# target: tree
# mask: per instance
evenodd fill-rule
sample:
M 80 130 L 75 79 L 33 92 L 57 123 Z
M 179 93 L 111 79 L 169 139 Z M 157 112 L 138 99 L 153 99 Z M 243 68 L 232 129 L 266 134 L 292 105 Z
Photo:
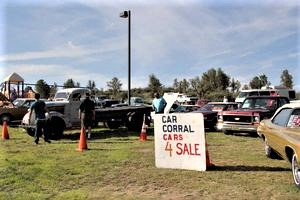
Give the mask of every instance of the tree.
M 39 79 L 41 80 L 38 80 L 36 84 L 35 89 L 38 93 L 40 93 L 41 98 L 49 98 L 50 94 L 49 96 L 50 92 L 50 87 L 43 79 Z
M 242 90 L 249 90 L 250 89 L 248 85 L 246 84 L 244 84 L 242 88 Z
M 122 84 L 118 78 L 116 77 L 114 77 L 111 81 L 107 82 L 107 87 L 108 87 L 110 92 L 111 92 L 113 97 L 116 98 L 117 98 L 117 96 L 121 89 L 122 85 Z
M 72 78 L 70 79 L 69 79 L 63 84 L 64 88 L 74 88 L 75 87 L 75 83 Z
M 224 73 L 222 69 L 220 68 L 218 68 L 216 75 L 216 80 L 215 80 L 217 84 L 217 88 L 221 90 L 226 90 L 228 87 L 230 83 L 230 77 Z
M 211 93 L 220 94 L 215 98 L 219 98 L 220 95 L 223 95 L 223 97 L 225 93 L 229 93 L 225 89 L 229 87 L 230 79 L 230 77 L 223 72 L 219 67 L 218 71 L 213 68 L 204 73 L 203 74 L 200 83 L 200 88 L 201 88 L 199 96 L 206 97 Z
M 293 87 L 293 77 L 290 73 L 289 75 L 289 71 L 286 69 L 284 70 L 283 71 L 281 75 L 281 84 L 286 87 L 292 89 Z
M 189 88 L 189 84 L 190 85 L 188 81 L 186 79 L 182 79 L 184 80 L 180 81 L 179 86 L 179 92 L 181 93 L 185 93 L 186 94 Z
M 190 79 L 190 84 L 192 91 L 196 93 L 198 97 L 199 95 L 201 98 L 201 89 L 200 85 L 201 86 L 200 82 L 200 78 L 198 77 L 194 77 L 196 78 Z
M 57 84 L 54 82 L 52 86 L 50 88 L 50 92 L 49 97 L 52 98 L 54 97 L 57 91 Z
M 173 87 L 175 92 L 179 92 L 179 83 L 177 79 L 178 78 L 175 78 L 173 83 Z
M 92 95 L 95 95 L 97 91 L 97 90 L 96 86 L 95 81 L 93 81 L 89 80 L 88 83 L 87 88 L 91 90 Z
M 156 92 L 161 92 L 163 88 L 162 89 L 162 84 L 160 82 L 158 78 L 156 78 L 154 74 L 151 74 L 149 77 L 149 82 L 148 86 L 152 94 L 154 94 Z
M 265 86 L 269 86 L 271 84 L 268 80 L 268 77 L 267 76 L 263 74 L 264 75 L 256 76 L 251 80 L 249 84 L 252 89 L 260 89 Z
M 241 83 L 237 80 L 236 80 L 233 78 L 232 78 L 229 85 L 231 87 L 231 91 L 234 93 L 238 92 L 241 86 Z

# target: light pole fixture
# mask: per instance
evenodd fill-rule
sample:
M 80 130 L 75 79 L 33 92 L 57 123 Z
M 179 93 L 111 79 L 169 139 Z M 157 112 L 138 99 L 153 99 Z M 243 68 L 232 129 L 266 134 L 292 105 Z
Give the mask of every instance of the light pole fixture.
M 131 93 L 130 94 L 131 86 L 131 15 L 130 10 L 126 11 L 122 11 L 124 12 L 120 13 L 120 17 L 124 18 L 128 18 L 128 105 L 130 105 L 130 101 Z

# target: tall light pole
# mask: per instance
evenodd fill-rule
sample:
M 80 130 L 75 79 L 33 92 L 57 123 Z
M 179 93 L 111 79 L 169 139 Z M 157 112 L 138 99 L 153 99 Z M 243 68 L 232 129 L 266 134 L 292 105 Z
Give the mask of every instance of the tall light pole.
M 130 10 L 126 11 L 122 11 L 124 12 L 120 13 L 120 17 L 124 18 L 128 18 L 128 105 L 130 105 L 130 101 L 131 93 L 130 95 L 131 85 L 131 15 Z

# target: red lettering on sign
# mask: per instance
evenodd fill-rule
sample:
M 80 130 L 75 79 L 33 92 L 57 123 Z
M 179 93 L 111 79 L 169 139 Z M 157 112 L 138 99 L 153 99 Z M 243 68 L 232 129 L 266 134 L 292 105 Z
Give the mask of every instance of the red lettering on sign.
M 180 134 L 163 134 L 163 140 L 171 140 L 178 141 L 183 140 L 183 136 Z
M 201 144 L 193 144 L 181 143 L 177 143 L 176 145 L 177 149 L 176 154 L 179 155 L 194 155 L 198 156 L 202 155 L 200 153 L 199 145 Z

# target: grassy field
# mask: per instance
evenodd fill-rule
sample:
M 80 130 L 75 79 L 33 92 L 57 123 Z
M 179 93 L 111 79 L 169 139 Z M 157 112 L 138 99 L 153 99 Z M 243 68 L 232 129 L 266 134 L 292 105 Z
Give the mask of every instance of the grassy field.
M 154 146 L 154 137 L 148 129 L 148 140 L 143 142 L 138 140 L 139 133 L 122 134 L 102 129 L 93 129 L 93 138 L 87 142 L 89 150 L 81 152 L 77 151 L 79 140 L 79 130 L 71 131 L 66 134 L 65 138 L 48 144 L 42 141 L 38 146 L 33 144 L 33 139 L 21 129 L 9 128 L 10 140 L 1 141 L 0 156 L 0 199 L 21 199 L 109 199 L 215 199 L 286 199 L 300 199 L 300 190 L 294 186 L 290 166 L 286 161 L 267 159 L 264 154 L 262 141 L 258 138 L 242 136 L 226 135 L 217 132 L 207 133 L 211 162 L 216 165 L 215 169 L 203 172 L 186 170 L 160 169 L 155 167 Z

